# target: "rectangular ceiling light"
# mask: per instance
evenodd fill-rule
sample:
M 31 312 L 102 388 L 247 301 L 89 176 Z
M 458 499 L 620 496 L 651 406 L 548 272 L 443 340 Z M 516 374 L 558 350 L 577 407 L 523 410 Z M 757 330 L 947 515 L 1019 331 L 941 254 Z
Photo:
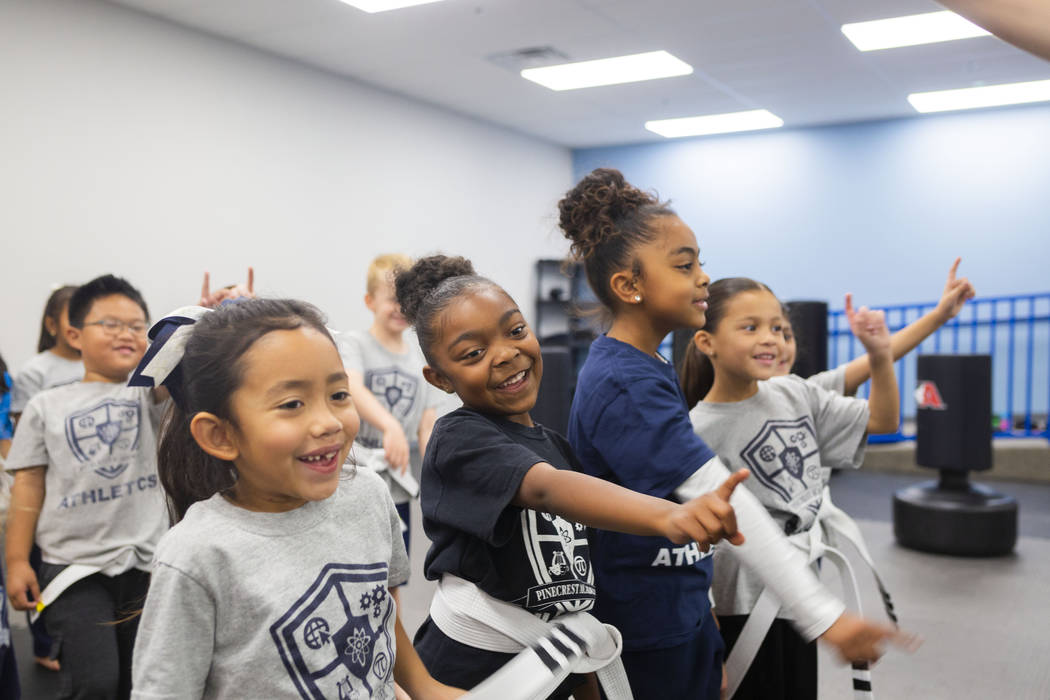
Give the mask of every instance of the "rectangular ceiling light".
M 765 109 L 682 118 L 648 121 L 644 124 L 646 129 L 668 138 L 714 134 L 775 128 L 783 126 L 783 120 Z
M 972 23 L 968 20 L 950 11 L 935 12 L 842 25 L 841 30 L 852 43 L 861 51 L 868 51 L 941 42 L 990 35 L 987 31 Z
M 693 67 L 663 50 L 651 52 L 537 68 L 523 69 L 520 75 L 526 79 L 557 91 L 650 80 L 692 74 Z
M 1050 80 L 1035 81 L 909 94 L 907 99 L 918 112 L 926 113 L 1047 101 L 1050 101 Z
M 345 3 L 352 6 L 369 13 L 375 13 L 407 7 L 432 3 L 441 0 L 340 0 Z

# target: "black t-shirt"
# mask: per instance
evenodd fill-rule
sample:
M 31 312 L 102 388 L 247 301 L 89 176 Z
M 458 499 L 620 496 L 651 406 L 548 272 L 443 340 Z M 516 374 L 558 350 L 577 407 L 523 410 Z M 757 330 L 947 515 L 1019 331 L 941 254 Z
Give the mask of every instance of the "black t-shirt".
M 425 576 L 433 581 L 446 572 L 473 582 L 492 597 L 518 605 L 544 619 L 566 613 L 591 609 L 595 594 L 586 527 L 556 516 L 510 505 L 528 469 L 542 461 L 560 469 L 577 470 L 578 464 L 565 438 L 540 425 L 531 428 L 464 407 L 438 419 L 428 445 L 422 466 L 421 501 L 424 528 L 432 543 L 425 561 Z

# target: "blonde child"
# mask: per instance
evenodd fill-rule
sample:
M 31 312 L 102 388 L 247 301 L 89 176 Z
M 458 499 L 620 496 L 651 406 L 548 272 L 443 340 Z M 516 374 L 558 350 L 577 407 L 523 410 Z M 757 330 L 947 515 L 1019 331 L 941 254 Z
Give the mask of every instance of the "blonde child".
M 387 483 L 399 514 L 405 524 L 404 537 L 406 549 L 410 546 L 410 499 L 418 494 L 418 490 L 410 490 L 419 470 L 421 459 L 434 424 L 439 395 L 422 377 L 424 360 L 417 347 L 406 342 L 404 333 L 408 327 L 395 297 L 394 274 L 411 266 L 411 260 L 402 254 L 385 254 L 373 260 L 368 268 L 364 303 L 373 315 L 373 322 L 367 331 L 341 333 L 337 339 L 352 391 L 362 422 L 355 442 L 365 450 L 357 450 L 358 457 L 368 455 L 386 462 L 380 472 Z M 396 477 L 411 470 L 417 474 L 410 480 Z

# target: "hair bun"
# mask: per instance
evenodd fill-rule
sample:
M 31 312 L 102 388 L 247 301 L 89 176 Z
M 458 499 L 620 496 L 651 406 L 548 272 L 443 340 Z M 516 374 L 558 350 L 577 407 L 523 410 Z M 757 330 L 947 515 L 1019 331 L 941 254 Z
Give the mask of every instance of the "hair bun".
M 410 324 L 415 325 L 419 310 L 425 299 L 447 279 L 463 276 L 474 276 L 476 273 L 470 260 L 459 256 L 453 257 L 442 255 L 435 255 L 421 258 L 409 268 L 398 272 L 395 277 L 395 293 L 403 315 Z
M 587 258 L 597 246 L 620 234 L 619 223 L 635 214 L 642 206 L 659 204 L 658 199 L 628 183 L 620 171 L 614 169 L 600 168 L 594 170 L 586 176 L 559 201 L 560 219 L 559 223 L 566 237 L 572 242 L 571 251 L 578 258 Z

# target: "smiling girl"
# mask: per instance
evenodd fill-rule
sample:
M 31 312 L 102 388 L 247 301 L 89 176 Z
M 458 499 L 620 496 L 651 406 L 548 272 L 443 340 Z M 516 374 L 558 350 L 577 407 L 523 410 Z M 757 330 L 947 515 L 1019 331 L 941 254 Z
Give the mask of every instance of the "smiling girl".
M 394 679 L 415 698 L 454 698 L 462 692 L 435 682 L 424 669 L 404 632 L 388 589 L 404 582 L 409 568 L 396 511 L 381 478 L 364 469 L 341 481 L 341 469 L 359 426 L 342 361 L 317 309 L 292 300 L 251 300 L 222 306 L 212 313 L 190 306 L 159 322 L 153 329 L 154 344 L 138 373 L 170 388 L 174 404 L 159 448 L 158 469 L 176 525 L 161 539 L 135 648 L 133 698 L 394 697 Z
M 589 610 L 593 605 L 596 585 L 585 526 L 667 538 L 681 546 L 697 542 L 704 548 L 723 537 L 734 543 L 743 542 L 727 500 L 747 471 L 731 475 L 714 490 L 684 504 L 642 495 L 575 472 L 580 464 L 564 438 L 530 419 L 544 369 L 539 344 L 514 300 L 497 284 L 476 274 L 467 259 L 435 256 L 423 259 L 396 277 L 397 298 L 406 317 L 415 327 L 426 361 L 424 377 L 437 388 L 458 395 L 464 406 L 438 420 L 424 459 L 421 490 L 424 529 L 432 543 L 424 564 L 427 579 L 441 579 L 429 616 L 415 637 L 416 648 L 431 674 L 444 682 L 471 689 L 505 664 L 523 647 L 475 619 L 473 607 L 510 604 L 546 621 Z M 549 697 L 597 698 L 596 689 L 581 676 L 571 676 Z

